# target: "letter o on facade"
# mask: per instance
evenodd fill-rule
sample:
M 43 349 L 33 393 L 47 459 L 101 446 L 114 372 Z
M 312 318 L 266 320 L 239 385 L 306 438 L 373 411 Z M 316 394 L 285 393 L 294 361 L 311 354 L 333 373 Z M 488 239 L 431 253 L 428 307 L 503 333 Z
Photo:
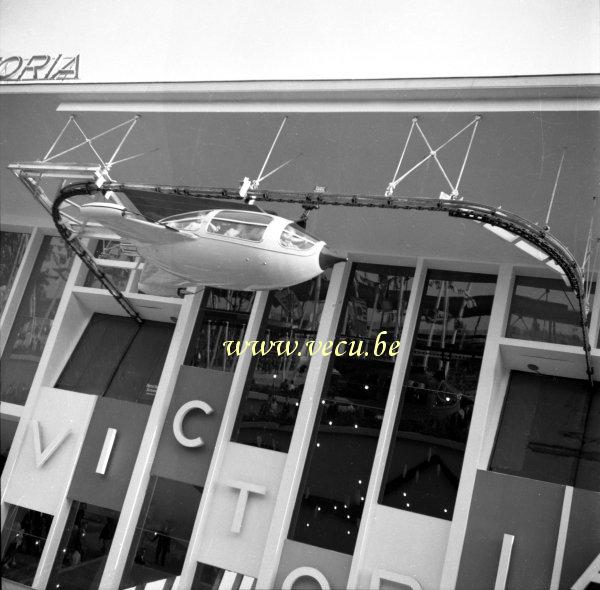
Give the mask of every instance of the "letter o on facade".
M 15 74 L 19 71 L 23 64 L 23 59 L 18 56 L 12 56 L 0 61 L 0 67 L 2 68 L 0 71 L 0 80 L 8 80 Z M 17 61 L 13 70 L 9 72 L 6 72 L 9 63 Z M 1 73 L 3 69 L 4 73 Z
M 291 590 L 294 583 L 300 578 L 305 577 L 309 577 L 318 582 L 322 590 L 330 590 L 330 586 L 326 578 L 320 571 L 315 568 L 309 567 L 299 567 L 289 573 L 283 582 L 282 586 L 282 590 Z
M 200 436 L 192 439 L 185 436 L 182 426 L 185 418 L 189 412 L 195 409 L 198 409 L 209 415 L 214 411 L 209 404 L 200 400 L 193 400 L 184 404 L 177 412 L 173 421 L 173 432 L 176 439 L 182 446 L 190 448 L 199 447 L 205 444 Z

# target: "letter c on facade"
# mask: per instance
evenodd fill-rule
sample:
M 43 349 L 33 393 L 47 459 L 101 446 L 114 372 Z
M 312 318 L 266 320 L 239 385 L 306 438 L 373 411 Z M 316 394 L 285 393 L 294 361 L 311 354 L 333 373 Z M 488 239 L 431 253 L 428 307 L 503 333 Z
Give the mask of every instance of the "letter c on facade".
M 318 570 L 312 567 L 299 567 L 289 573 L 283 582 L 282 586 L 282 590 L 291 590 L 294 583 L 301 577 L 309 577 L 318 582 L 322 590 L 330 590 L 330 586 L 324 575 Z
M 195 409 L 199 409 L 209 416 L 213 411 L 210 405 L 203 401 L 199 400 L 193 400 L 184 404 L 177 412 L 174 418 L 173 425 L 173 430 L 175 438 L 182 446 L 190 448 L 199 447 L 205 444 L 200 436 L 192 439 L 185 436 L 182 426 L 185 418 L 189 412 Z

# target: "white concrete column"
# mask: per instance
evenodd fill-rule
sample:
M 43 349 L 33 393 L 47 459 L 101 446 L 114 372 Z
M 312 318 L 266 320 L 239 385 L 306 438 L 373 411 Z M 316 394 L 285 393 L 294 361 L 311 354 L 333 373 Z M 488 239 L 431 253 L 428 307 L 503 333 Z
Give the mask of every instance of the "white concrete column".
M 136 460 L 106 563 L 100 585 L 103 590 L 118 589 L 127 560 L 129 551 L 144 500 L 156 451 L 179 372 L 179 368 L 184 360 L 202 300 L 203 290 L 197 293 L 185 296 L 177 321 L 160 379 Z
M 288 533 L 297 496 L 317 414 L 330 359 L 322 355 L 317 355 L 311 359 L 301 399 L 283 474 L 272 518 L 267 541 L 260 569 L 256 587 L 261 589 L 272 588 L 274 583 L 284 543 Z M 344 298 L 351 270 L 351 263 L 337 263 L 333 270 L 316 338 L 319 341 L 333 340 L 335 337 L 343 306 Z
M 64 528 L 69 516 L 72 504 L 72 500 L 65 495 L 56 513 L 53 518 L 43 550 L 38 564 L 38 568 L 31 587 L 38 590 L 44 590 L 48 583 L 50 576 L 61 542 L 64 532 Z M 71 472 L 63 475 L 71 481 L 72 480 L 80 453 L 73 460 Z M 87 417 L 85 428 L 87 430 L 93 413 L 90 413 Z
M 24 407 L 21 416 L 1 478 L 2 499 L 1 510 L 1 523 L 3 527 L 7 514 L 8 507 L 4 501 L 4 493 L 15 466 L 19 450 L 25 438 L 28 426 L 43 385 L 55 385 L 44 382 L 48 367 L 62 322 L 65 316 L 74 287 L 81 271 L 82 263 L 80 259 L 75 257 L 68 277 L 43 351 Z
M 199 547 L 205 540 L 203 536 L 208 516 L 208 511 L 212 500 L 227 447 L 232 435 L 238 410 L 242 397 L 252 358 L 252 354 L 244 354 L 239 357 L 234 374 L 230 391 L 211 461 L 190 541 L 180 578 L 179 588 L 191 588 L 196 569 L 196 557 Z M 267 306 L 269 291 L 258 291 L 256 295 L 244 337 L 245 341 L 258 339 L 261 323 Z
M 387 400 L 365 500 L 358 535 L 347 585 L 349 589 L 358 588 L 358 576 L 363 563 L 364 555 L 369 537 L 369 531 L 375 511 L 388 457 L 391 442 L 395 434 L 395 422 L 402 395 L 402 387 L 411 354 L 413 337 L 419 322 L 419 309 L 427 274 L 427 268 L 422 258 L 417 261 L 410 295 L 400 339 L 401 343 L 401 348 L 395 362 Z
M 502 405 L 500 397 L 504 395 L 506 384 L 506 377 L 500 354 L 500 340 L 505 332 L 513 289 L 513 266 L 509 264 L 502 264 L 499 270 L 482 361 L 472 417 L 463 462 L 440 585 L 440 589 L 447 590 L 454 589 L 456 584 L 476 475 L 479 468 L 486 468 L 490 456 L 483 456 L 491 450 L 490 442 L 493 438 L 497 427 Z

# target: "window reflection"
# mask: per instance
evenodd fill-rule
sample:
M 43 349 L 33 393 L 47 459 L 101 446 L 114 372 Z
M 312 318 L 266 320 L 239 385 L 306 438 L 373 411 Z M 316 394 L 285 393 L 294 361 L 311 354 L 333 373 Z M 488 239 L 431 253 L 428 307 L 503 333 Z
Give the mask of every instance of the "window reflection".
M 191 590 L 218 590 L 226 570 L 209 564 L 198 562 L 197 565 Z
M 181 231 L 188 231 L 194 233 L 198 233 L 202 227 L 203 221 L 210 211 L 200 211 L 198 212 L 180 214 L 163 219 L 158 223 L 162 223 L 168 226 Z
M 379 501 L 384 505 L 447 519 L 451 519 L 470 424 L 496 280 L 493 276 L 441 271 L 430 271 L 427 276 L 426 289 L 419 310 L 419 322 L 413 345 L 409 366 L 402 390 L 402 402 L 398 412 L 396 436 L 390 447 L 388 462 Z
M 0 450 L 0 473 L 2 472 L 11 447 L 14 436 L 19 422 L 18 418 L 11 416 L 3 416 L 0 420 L 1 424 L 0 431 L 0 437 L 1 441 Z
M 377 357 L 373 354 L 378 335 L 389 344 L 400 337 L 410 293 L 413 269 L 368 265 L 356 265 L 346 294 L 345 309 L 338 331 L 338 341 L 362 342 L 364 351 L 371 351 L 366 357 L 346 356 L 332 357 L 328 383 L 321 398 L 317 422 L 305 468 L 289 536 L 293 540 L 349 554 L 353 552 L 388 393 L 395 357 L 387 355 Z
M 294 225 L 290 224 L 284 228 L 280 238 L 280 243 L 284 248 L 292 250 L 299 250 L 303 251 L 312 248 L 317 241 Z
M 222 211 L 213 217 L 209 224 L 207 229 L 208 233 L 212 233 L 230 237 L 258 242 L 261 241 L 267 226 L 272 220 L 272 216 L 246 211 Z
M 535 277 L 517 276 L 511 301 L 510 316 L 507 328 L 506 336 L 526 340 L 533 340 L 571 345 L 582 345 L 582 336 L 580 324 L 580 313 L 577 299 L 571 288 L 566 286 L 562 279 L 551 279 Z
M 24 404 L 51 327 L 72 263 L 72 254 L 60 237 L 46 236 L 43 241 L 11 330 L 2 358 L 2 370 L 0 376 L 0 391 L 2 401 L 20 404 Z
M 12 505 L 10 508 L 2 535 L 2 577 L 26 585 L 32 585 L 40 559 L 52 521 L 51 515 Z
M 65 590 L 98 590 L 108 554 L 119 518 L 119 512 L 77 501 L 73 501 L 71 508 L 47 587 L 51 589 L 58 588 Z
M 180 574 L 188 547 L 196 514 L 202 494 L 202 487 L 158 477 L 151 477 L 139 522 L 136 528 L 128 561 L 120 588 L 127 588 Z
M 204 292 L 203 302 L 197 318 L 196 323 L 184 364 L 190 366 L 230 372 L 234 370 L 237 363 L 237 355 L 227 355 L 223 342 L 227 340 L 241 340 L 244 336 L 254 297 L 253 292 L 227 290 L 207 287 Z
M 600 392 L 597 387 L 591 391 L 587 381 L 518 372 L 512 372 L 489 470 L 535 479 L 600 491 L 600 441 L 597 436 L 600 431 Z
M 235 442 L 287 452 L 289 445 L 310 360 L 306 341 L 315 340 L 331 274 L 330 270 L 312 280 L 292 287 L 271 292 L 267 307 L 266 318 L 258 340 L 264 342 L 267 348 L 281 342 L 281 354 L 275 349 L 264 356 L 255 357 L 243 399 L 239 408 L 236 427 L 232 438 Z M 284 351 L 287 345 L 290 355 Z
M 99 240 L 94 251 L 94 257 L 100 260 L 123 261 L 130 262 L 134 261 L 135 257 L 123 253 L 120 242 L 109 240 Z M 102 270 L 110 279 L 119 290 L 124 291 L 127 285 L 131 270 L 130 269 L 106 267 L 102 266 Z M 95 275 L 89 270 L 84 281 L 84 287 L 100 288 L 104 288 Z
M 0 231 L 0 314 L 2 313 L 21 262 L 29 239 L 29 234 L 14 232 Z

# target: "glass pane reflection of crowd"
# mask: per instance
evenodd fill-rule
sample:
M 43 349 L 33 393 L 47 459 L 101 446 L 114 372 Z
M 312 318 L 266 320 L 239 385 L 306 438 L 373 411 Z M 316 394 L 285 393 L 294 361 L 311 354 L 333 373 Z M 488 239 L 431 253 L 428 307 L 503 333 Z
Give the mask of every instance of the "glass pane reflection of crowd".
M 2 558 L 2 577 L 25 584 L 32 584 L 45 543 L 52 520 L 52 516 L 36 511 L 20 507 L 12 506 L 9 518 L 13 523 L 8 533 L 3 535 L 2 544 L 3 551 Z
M 259 339 L 267 347 L 280 340 L 283 346 L 288 345 L 291 353 L 279 355 L 276 350 L 254 358 L 245 393 L 238 412 L 235 431 L 231 440 L 241 443 L 286 452 L 289 446 L 310 361 L 307 345 L 307 341 L 315 339 L 329 284 L 330 271 L 305 283 L 271 293 Z
M 391 445 L 380 500 L 385 505 L 450 520 L 452 515 L 473 408 L 495 286 L 495 276 L 441 271 L 428 271 L 426 290 L 419 309 L 419 324 L 414 338 L 410 361 L 402 392 L 402 403 L 398 412 L 396 437 Z
M 91 505 L 83 502 L 74 501 L 72 505 L 61 543 L 52 571 L 48 588 L 60 588 L 64 590 L 94 590 L 98 588 L 119 518 L 119 513 L 113 510 Z

